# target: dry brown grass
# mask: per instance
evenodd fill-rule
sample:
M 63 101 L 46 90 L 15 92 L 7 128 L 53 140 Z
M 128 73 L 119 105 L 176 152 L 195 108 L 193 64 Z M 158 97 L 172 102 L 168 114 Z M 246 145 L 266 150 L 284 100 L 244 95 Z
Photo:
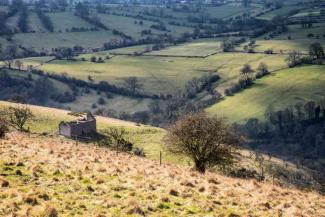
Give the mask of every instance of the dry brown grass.
M 29 136 L 17 133 L 10 133 L 7 140 L 0 140 L 0 216 L 145 216 L 273 216 L 307 216 L 320 217 L 325 215 L 325 197 L 313 192 L 307 192 L 275 186 L 250 180 L 242 180 L 226 177 L 212 173 L 202 175 L 186 167 L 165 164 L 160 167 L 158 162 L 125 154 L 113 152 L 107 149 L 87 144 L 78 144 L 59 138 L 50 138 L 34 135 Z M 16 175 L 17 170 L 21 171 L 22 175 Z

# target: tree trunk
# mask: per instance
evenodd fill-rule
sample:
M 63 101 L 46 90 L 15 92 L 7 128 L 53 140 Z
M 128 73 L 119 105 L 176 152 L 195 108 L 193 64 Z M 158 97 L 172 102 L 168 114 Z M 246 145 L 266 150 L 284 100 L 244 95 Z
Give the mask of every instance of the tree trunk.
M 197 171 L 201 173 L 205 173 L 206 169 L 205 167 L 205 163 L 201 161 L 197 160 L 196 162 L 195 160 L 195 167 Z

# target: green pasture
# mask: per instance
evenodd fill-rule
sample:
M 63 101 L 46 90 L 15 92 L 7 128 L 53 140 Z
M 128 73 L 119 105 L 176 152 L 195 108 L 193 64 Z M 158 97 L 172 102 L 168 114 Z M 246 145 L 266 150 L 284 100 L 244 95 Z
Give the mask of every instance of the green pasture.
M 76 59 L 80 60 L 83 58 L 85 58 L 85 60 L 90 61 L 91 59 L 91 57 L 101 58 L 105 61 L 109 61 L 107 59 L 114 57 L 114 55 L 133 55 L 136 53 L 141 53 L 145 51 L 150 48 L 151 48 L 151 45 L 140 45 L 136 46 L 133 46 L 115 49 L 102 51 L 92 53 L 84 54 L 79 55 Z
M 304 102 L 308 100 L 318 100 L 325 97 L 325 66 L 314 65 L 316 66 L 304 66 L 282 70 L 276 73 L 256 81 L 252 87 L 235 94 L 234 96 L 228 96 L 222 101 L 214 105 L 207 109 L 207 112 L 213 115 L 218 115 L 226 117 L 231 122 L 238 122 L 246 120 L 250 118 L 258 118 L 263 119 L 267 109 L 271 106 L 275 111 L 300 102 Z
M 122 85 L 125 78 L 133 76 L 138 77 L 144 86 L 143 91 L 151 93 L 178 93 L 183 90 L 188 81 L 195 77 L 200 77 L 212 73 L 217 73 L 222 77 L 216 88 L 222 93 L 224 90 L 237 81 L 240 75 L 240 70 L 243 65 L 247 63 L 251 64 L 255 71 L 260 62 L 265 62 L 271 70 L 282 68 L 286 66 L 284 55 L 247 54 L 243 53 L 221 53 L 205 58 L 162 57 L 148 56 L 116 56 L 101 63 L 94 63 L 87 61 L 76 61 L 56 60 L 40 66 L 39 69 L 49 72 L 58 73 L 66 73 L 71 76 L 85 80 L 90 76 L 97 82 L 104 81 L 120 86 Z M 28 66 L 31 58 L 23 62 Z M 34 63 L 41 60 L 36 58 L 32 59 Z
M 54 31 L 56 32 L 60 31 L 64 32 L 67 30 L 65 29 L 70 29 L 73 27 L 82 28 L 80 27 L 87 28 L 95 27 L 82 19 L 74 15 L 73 12 L 58 12 L 56 13 L 47 13 L 47 14 L 51 19 L 54 25 Z M 84 34 L 83 32 L 82 35 Z
M 319 42 L 321 45 L 325 46 L 325 36 L 324 38 L 325 30 L 325 23 L 317 23 L 311 28 L 304 28 L 300 25 L 289 25 L 287 31 L 278 35 L 271 39 L 267 40 L 263 39 L 269 35 L 269 33 L 262 36 L 256 39 L 256 45 L 253 49 L 258 52 L 263 52 L 270 49 L 277 53 L 281 52 L 286 53 L 294 50 L 299 51 L 304 53 L 308 53 L 310 45 L 315 42 Z M 249 43 L 245 43 L 240 46 L 239 50 L 243 50 L 243 47 Z M 314 35 L 313 37 L 307 37 L 310 33 Z
M 143 21 L 143 25 L 140 25 L 139 22 L 140 20 L 128 17 L 112 15 L 103 14 L 99 14 L 98 16 L 103 23 L 107 26 L 112 29 L 115 29 L 123 33 L 136 39 L 139 39 L 144 37 L 141 35 L 141 31 L 144 30 L 151 30 L 153 34 L 162 34 L 165 32 L 161 31 L 158 31 L 150 28 L 151 24 L 152 25 L 156 23 L 148 21 Z M 134 23 L 137 22 L 137 24 Z
M 309 46 L 314 42 L 319 42 L 324 45 L 325 45 L 325 40 L 299 39 L 295 39 L 297 40 L 257 40 L 256 43 L 255 47 L 253 48 L 255 52 L 263 52 L 267 50 L 273 50 L 274 53 L 288 53 L 294 51 L 299 51 L 303 53 L 308 53 L 309 49 Z M 239 50 L 243 50 L 243 48 L 245 44 L 242 44 L 239 48 Z
M 47 30 L 46 30 L 38 17 L 38 15 L 34 12 L 30 12 L 28 18 L 29 27 L 31 31 L 40 32 L 47 32 Z
M 96 31 L 94 32 L 86 32 L 78 33 L 80 32 L 57 33 L 25 33 L 15 34 L 13 38 L 15 42 L 22 45 L 27 48 L 38 50 L 50 50 L 54 48 L 61 47 L 66 47 L 81 46 L 85 48 L 98 48 L 102 47 L 104 43 L 109 42 L 112 40 L 121 38 L 118 36 L 114 36 L 111 31 Z
M 302 26 L 300 25 L 289 25 L 288 27 L 288 31 L 281 34 L 274 38 L 277 39 L 287 39 L 289 35 L 290 37 L 291 35 L 292 40 L 301 39 L 305 39 L 312 40 L 310 41 L 316 40 L 316 36 L 318 35 L 320 39 L 319 40 L 325 41 L 325 36 L 324 38 L 325 30 L 325 23 L 315 23 L 312 28 L 302 28 Z M 310 33 L 314 34 L 314 37 L 312 38 L 306 36 Z
M 251 11 L 255 7 L 247 7 L 231 5 L 221 5 L 223 6 L 211 7 L 207 7 L 203 9 L 202 13 L 206 14 L 213 18 L 219 18 L 219 19 L 237 16 L 242 14 L 243 13 Z
M 161 50 L 157 51 L 153 51 L 145 54 L 146 55 L 154 55 L 173 56 L 202 56 L 202 57 L 216 53 L 221 51 L 220 44 L 221 46 L 221 41 L 217 39 L 212 39 L 208 40 L 206 39 L 204 40 L 198 40 L 191 42 L 182 44 L 175 46 L 171 46 Z
M 15 29 L 19 30 L 17 25 L 19 17 L 19 14 L 18 13 L 14 15 L 15 16 L 9 17 L 6 21 L 6 26 L 11 29 L 13 30 Z
M 307 10 L 302 10 L 300 11 L 296 14 L 291 17 L 303 17 L 316 16 L 320 16 L 320 10 L 310 9 L 305 9 Z
M 270 20 L 276 16 L 284 16 L 289 15 L 290 12 L 296 10 L 302 9 L 305 6 L 297 5 L 286 5 L 282 7 L 266 13 L 258 17 L 258 18 L 266 20 Z

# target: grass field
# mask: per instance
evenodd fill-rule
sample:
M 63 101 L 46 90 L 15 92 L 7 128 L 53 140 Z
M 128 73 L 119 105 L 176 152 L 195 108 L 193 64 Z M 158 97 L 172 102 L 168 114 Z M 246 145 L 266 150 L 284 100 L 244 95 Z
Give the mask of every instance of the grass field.
M 149 27 L 154 24 L 156 23 L 148 21 L 143 21 L 143 25 L 137 24 L 136 25 L 134 21 L 139 22 L 140 20 L 128 17 L 119 16 L 113 15 L 100 14 L 99 17 L 103 23 L 112 29 L 115 29 L 124 33 L 129 36 L 133 37 L 135 39 L 139 39 L 144 37 L 141 35 L 141 31 L 144 30 L 151 30 L 153 34 L 162 34 L 165 32 L 161 31 L 157 31 Z
M 83 27 L 84 28 L 88 28 L 95 27 L 82 19 L 76 16 L 71 12 L 59 12 L 57 13 L 47 13 L 47 14 L 51 19 L 54 25 L 54 31 L 56 32 L 60 31 L 65 32 L 67 28 L 68 29 L 70 29 L 73 27 L 79 28 Z
M 171 46 L 164 49 L 157 51 L 153 51 L 145 54 L 148 55 L 153 55 L 172 56 L 202 56 L 202 57 L 216 53 L 221 51 L 220 44 L 221 46 L 221 41 L 217 39 L 212 39 L 208 40 L 207 39 L 203 40 L 195 40 L 195 41 L 175 46 Z
M 247 8 L 240 6 L 224 5 L 222 6 L 214 7 L 210 7 L 204 8 L 204 13 L 208 14 L 210 17 L 222 19 L 223 18 L 233 17 L 239 15 L 243 14 L 242 13 L 250 11 L 252 9 L 251 7 L 247 7 Z
M 276 16 L 284 16 L 289 15 L 290 12 L 296 10 L 303 9 L 304 6 L 296 5 L 287 5 L 277 9 L 276 9 L 260 16 L 257 18 L 268 20 L 270 20 Z
M 293 40 L 300 39 L 304 39 L 315 40 L 315 38 L 310 38 L 307 35 L 310 33 L 314 34 L 314 37 L 315 37 L 318 35 L 320 38 L 320 40 L 325 40 L 324 36 L 323 36 L 325 32 L 325 23 L 317 23 L 311 28 L 302 28 L 301 25 L 289 25 L 288 27 L 288 31 L 281 34 L 275 37 L 275 39 L 287 39 L 289 35 L 291 36 Z
M 303 17 L 316 16 L 320 16 L 320 10 L 314 9 L 314 8 L 312 9 L 307 9 L 299 11 L 298 13 L 292 16 L 293 17 Z
M 29 27 L 31 31 L 40 32 L 47 32 L 47 31 L 43 26 L 43 25 L 38 17 L 38 15 L 34 12 L 30 12 L 28 18 Z
M 104 43 L 109 42 L 115 39 L 121 38 L 113 35 L 110 31 L 96 31 L 94 32 L 85 32 L 81 33 L 77 32 L 61 33 L 37 33 L 15 34 L 13 38 L 15 42 L 22 45 L 27 48 L 31 48 L 37 50 L 43 50 L 41 49 L 51 50 L 52 48 L 63 47 L 72 47 L 77 45 L 86 48 L 98 48 L 102 47 Z
M 217 114 L 226 117 L 230 122 L 243 121 L 249 118 L 258 118 L 263 119 L 266 110 L 269 106 L 273 107 L 275 111 L 281 109 L 299 102 L 304 102 L 308 100 L 318 100 L 325 97 L 325 66 L 303 66 L 284 70 L 283 70 L 271 75 L 256 81 L 256 83 L 250 88 L 238 93 L 233 96 L 227 97 L 222 101 L 214 105 L 206 110 L 211 114 Z
M 309 46 L 314 42 L 319 42 L 324 45 L 325 44 L 325 40 L 309 39 L 304 39 L 286 40 L 282 39 L 280 40 L 274 39 L 276 40 L 257 40 L 256 42 L 256 46 L 254 47 L 254 51 L 259 52 L 263 52 L 269 50 L 273 50 L 274 53 L 288 53 L 294 51 L 299 51 L 305 54 L 309 53 Z M 243 48 L 245 44 L 240 45 L 240 50 L 243 50 Z
M 19 14 L 17 12 L 17 14 L 13 16 L 8 18 L 6 21 L 6 26 L 11 29 L 14 30 L 14 29 L 19 30 L 17 24 L 19 18 Z
M 286 53 L 294 50 L 299 51 L 304 53 L 308 53 L 310 45 L 315 42 L 319 42 L 323 46 L 325 46 L 325 39 L 324 35 L 325 29 L 325 23 L 317 23 L 311 28 L 302 28 L 301 25 L 288 25 L 288 31 L 280 34 L 273 38 L 268 40 L 264 39 L 268 34 L 262 36 L 256 39 L 256 47 L 253 49 L 258 52 L 263 52 L 267 50 L 271 49 L 275 52 L 279 53 L 280 52 Z M 239 49 L 243 51 L 243 48 L 247 43 L 241 45 Z M 311 33 L 315 37 L 308 37 L 307 35 Z M 289 41 L 289 37 L 291 38 Z
M 133 46 L 121 48 L 111 50 L 107 51 L 107 53 L 116 54 L 129 54 L 140 53 L 145 52 L 149 47 L 150 49 L 151 45 L 139 45 L 137 46 Z M 95 53 L 96 55 L 99 53 Z
M 111 115 L 118 115 L 123 112 L 130 114 L 141 111 L 144 111 L 148 109 L 148 105 L 154 100 L 150 99 L 139 99 L 121 95 L 110 93 L 109 97 L 107 97 L 106 93 L 99 93 L 95 90 L 90 90 L 86 93 L 83 88 L 79 88 L 78 93 L 74 101 L 65 103 L 60 103 L 51 99 L 49 99 L 42 103 L 46 106 L 58 108 L 62 108 L 76 112 L 81 112 L 90 111 L 94 113 L 102 109 L 104 111 L 109 111 Z M 49 79 L 53 86 L 52 94 L 64 94 L 68 91 L 73 96 L 73 92 L 68 84 L 50 78 Z M 19 78 L 17 77 L 27 79 L 28 73 L 20 71 L 14 70 L 6 70 L 12 77 Z M 32 83 L 40 78 L 40 75 L 32 74 Z M 10 98 L 10 96 L 15 96 L 15 93 L 2 95 L 1 97 Z M 105 103 L 100 105 L 98 102 L 100 98 L 104 99 Z M 31 63 L 33 62 L 38 65 L 32 58 Z M 39 58 L 39 60 L 44 60 Z M 95 107 L 92 105 L 96 105 Z
M 240 73 L 240 69 L 245 63 L 250 63 L 255 70 L 259 63 L 263 62 L 267 63 L 269 70 L 273 70 L 285 67 L 284 55 L 245 54 L 243 53 L 221 53 L 205 58 L 186 58 L 164 57 L 140 56 L 135 57 L 123 56 L 116 56 L 111 59 L 105 61 L 105 63 L 97 63 L 77 61 L 56 60 L 43 65 L 38 68 L 48 72 L 60 73 L 64 72 L 71 76 L 81 79 L 87 79 L 89 74 L 96 81 L 100 81 L 104 80 L 117 85 L 122 85 L 124 79 L 128 77 L 137 76 L 144 85 L 144 91 L 152 93 L 177 93 L 183 90 L 184 86 L 190 79 L 216 72 L 222 77 L 217 88 L 221 92 L 230 85 L 238 80 Z M 33 64 L 37 63 L 37 58 L 35 58 Z M 30 64 L 26 60 L 25 65 Z M 216 48 L 213 43 L 212 49 Z

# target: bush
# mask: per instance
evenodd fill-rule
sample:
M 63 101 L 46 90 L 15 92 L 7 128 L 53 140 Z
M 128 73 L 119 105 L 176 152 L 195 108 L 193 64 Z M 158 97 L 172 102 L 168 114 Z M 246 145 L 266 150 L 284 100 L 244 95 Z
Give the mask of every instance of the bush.
M 147 156 L 146 155 L 143 148 L 139 148 L 137 147 L 133 150 L 133 154 L 137 156 L 143 157 Z
M 97 58 L 94 56 L 91 57 L 91 62 L 95 62 L 93 63 L 97 62 Z
M 127 134 L 126 130 L 123 128 L 111 128 L 107 131 L 106 132 L 108 141 L 110 141 L 110 147 L 115 150 L 118 151 L 124 152 L 128 152 L 132 151 L 133 147 L 133 144 L 126 138 Z
M 5 135 L 9 130 L 8 126 L 5 120 L 0 119 L 0 139 L 5 137 Z
M 98 104 L 101 105 L 107 104 L 106 103 L 106 102 L 101 96 L 98 100 Z
M 226 124 L 225 120 L 217 117 L 209 117 L 204 113 L 200 113 L 198 114 L 193 114 L 185 116 L 169 128 L 165 140 L 168 149 L 171 153 L 184 155 L 192 159 L 198 172 L 204 173 L 208 167 L 219 166 L 223 167 L 233 164 L 233 150 L 239 143 L 237 136 L 233 133 L 231 128 Z
M 314 34 L 313 33 L 309 33 L 308 35 L 307 33 L 307 37 L 312 38 L 314 37 Z

